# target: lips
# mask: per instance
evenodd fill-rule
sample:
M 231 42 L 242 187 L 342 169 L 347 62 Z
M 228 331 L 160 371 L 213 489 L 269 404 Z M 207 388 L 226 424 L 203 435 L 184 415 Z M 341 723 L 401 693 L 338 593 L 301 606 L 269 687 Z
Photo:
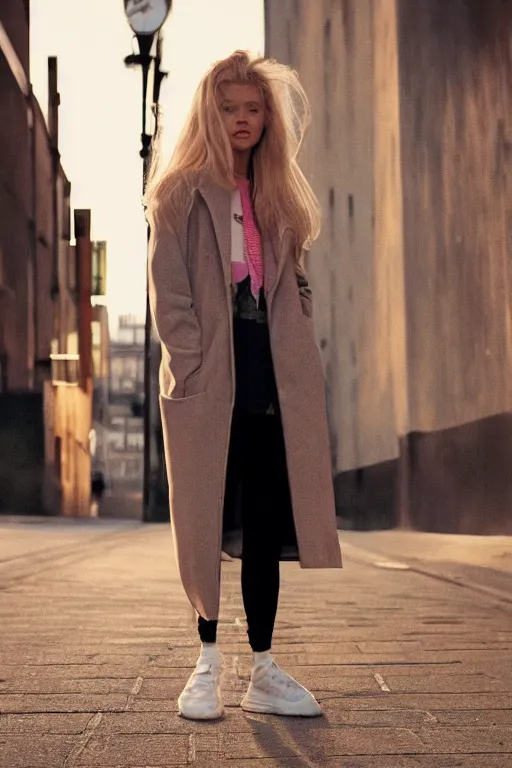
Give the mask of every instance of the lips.
M 246 138 L 250 136 L 250 132 L 245 130 L 239 130 L 241 131 L 237 131 L 234 135 L 236 137 L 242 138 Z

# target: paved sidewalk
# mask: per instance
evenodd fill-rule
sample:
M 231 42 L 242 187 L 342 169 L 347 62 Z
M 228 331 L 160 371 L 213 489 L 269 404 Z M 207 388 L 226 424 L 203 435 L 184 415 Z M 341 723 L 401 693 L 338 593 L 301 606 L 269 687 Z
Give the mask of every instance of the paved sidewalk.
M 344 571 L 303 572 L 294 564 L 283 564 L 283 588 L 275 638 L 277 661 L 317 694 L 326 716 L 313 721 L 242 714 L 238 705 L 247 685 L 250 666 L 239 589 L 239 562 L 224 563 L 220 641 L 226 657 L 225 693 L 227 716 L 218 723 L 192 723 L 177 717 L 176 700 L 196 660 L 197 650 L 193 616 L 176 574 L 169 527 L 114 521 L 11 521 L 0 519 L 0 768 L 158 768 L 169 766 L 256 768 L 331 766 L 351 768 L 512 768 L 512 606 L 508 601 L 407 569 L 403 560 L 398 565 L 390 536 L 387 550 L 363 549 L 352 533 L 341 535 L 346 542 Z
M 357 546 L 386 553 L 395 557 L 415 558 L 430 562 L 449 562 L 480 567 L 490 568 L 512 574 L 512 536 L 481 536 L 454 534 L 423 533 L 403 530 L 385 530 L 383 531 L 355 532 L 351 531 L 343 534 L 344 538 Z
M 383 565 L 386 560 L 404 563 L 417 572 L 432 576 L 512 602 L 512 536 L 478 536 L 450 534 L 423 533 L 399 530 L 388 531 L 348 532 L 343 534 L 346 553 L 352 552 L 354 557 Z

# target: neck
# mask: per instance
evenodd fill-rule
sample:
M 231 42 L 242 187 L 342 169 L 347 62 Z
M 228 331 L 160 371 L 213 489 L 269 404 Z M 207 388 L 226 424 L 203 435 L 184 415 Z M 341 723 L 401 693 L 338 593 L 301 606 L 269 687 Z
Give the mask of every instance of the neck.
M 234 171 L 235 175 L 240 176 L 244 178 L 248 178 L 249 170 L 250 155 L 250 151 L 245 152 L 233 152 L 234 162 Z

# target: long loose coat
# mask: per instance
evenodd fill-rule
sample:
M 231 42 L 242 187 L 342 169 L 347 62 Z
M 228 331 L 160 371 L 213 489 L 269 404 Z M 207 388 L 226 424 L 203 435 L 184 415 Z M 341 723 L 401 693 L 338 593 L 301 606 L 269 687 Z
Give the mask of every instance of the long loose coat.
M 192 605 L 204 619 L 217 619 L 219 614 L 221 551 L 224 493 L 235 388 L 231 259 L 231 192 L 214 185 L 204 173 L 199 176 L 181 226 L 176 233 L 161 222 L 153 228 L 149 252 L 149 296 L 155 326 L 163 347 L 160 374 L 160 402 L 175 549 L 181 580 Z M 264 241 L 265 292 L 272 353 L 283 426 L 292 506 L 301 566 L 305 568 L 335 568 L 342 566 L 336 523 L 322 366 L 314 335 L 310 301 L 299 293 L 290 230 L 278 238 Z

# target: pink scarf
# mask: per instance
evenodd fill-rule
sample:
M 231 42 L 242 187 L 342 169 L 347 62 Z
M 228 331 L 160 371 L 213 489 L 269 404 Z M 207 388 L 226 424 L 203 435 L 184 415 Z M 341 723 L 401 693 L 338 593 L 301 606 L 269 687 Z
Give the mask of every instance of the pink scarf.
M 258 304 L 260 291 L 264 278 L 261 237 L 255 221 L 250 194 L 250 184 L 248 180 L 237 177 L 236 181 L 240 192 L 243 217 L 243 225 L 245 252 L 251 283 L 251 291 Z

